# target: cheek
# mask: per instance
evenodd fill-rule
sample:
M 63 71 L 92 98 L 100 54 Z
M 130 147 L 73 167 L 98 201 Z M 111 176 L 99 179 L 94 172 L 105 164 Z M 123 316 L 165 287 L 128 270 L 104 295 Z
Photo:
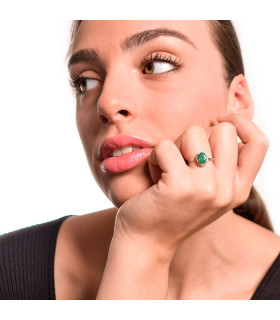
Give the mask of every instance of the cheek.
M 220 114 L 224 112 L 226 102 L 225 97 L 223 83 L 216 83 L 193 77 L 192 80 L 185 81 L 181 80 L 173 84 L 156 98 L 157 103 L 152 106 L 149 116 L 151 123 L 158 126 L 164 136 L 167 137 L 176 139 L 185 129 L 192 125 L 199 125 L 205 128 L 210 126 L 211 122 L 216 120 L 216 117 Z
M 77 106 L 76 117 L 76 123 L 80 138 L 86 154 L 87 159 L 91 164 L 92 160 L 92 154 L 94 146 L 100 141 L 97 141 L 96 137 L 98 137 L 98 131 L 100 131 L 100 129 L 98 125 L 94 119 L 96 119 L 96 114 L 93 113 L 93 108 L 89 109 L 84 109 L 80 108 L 80 110 Z

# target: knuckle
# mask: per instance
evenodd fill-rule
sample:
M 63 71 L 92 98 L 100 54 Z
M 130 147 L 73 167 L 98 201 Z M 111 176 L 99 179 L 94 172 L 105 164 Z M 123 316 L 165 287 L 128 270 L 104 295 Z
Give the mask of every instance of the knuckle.
M 264 134 L 260 134 L 262 135 L 259 135 L 257 139 L 256 138 L 258 145 L 259 145 L 264 148 L 267 149 L 269 147 L 270 141 L 269 143 L 269 138 Z

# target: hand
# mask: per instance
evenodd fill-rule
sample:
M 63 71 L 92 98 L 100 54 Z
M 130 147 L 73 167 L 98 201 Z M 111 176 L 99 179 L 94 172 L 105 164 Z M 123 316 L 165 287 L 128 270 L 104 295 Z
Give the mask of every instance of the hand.
M 116 218 L 116 227 L 115 231 L 133 240 L 156 244 L 164 248 L 175 250 L 184 239 L 217 219 L 230 210 L 246 201 L 248 197 L 254 180 L 261 166 L 268 148 L 268 139 L 253 122 L 240 115 L 230 115 L 217 119 L 220 123 L 206 130 L 198 126 L 190 126 L 174 143 L 170 140 L 162 140 L 154 148 L 148 160 L 151 176 L 155 184 L 143 192 L 136 195 L 125 202 L 118 211 Z M 205 167 L 200 167 L 194 162 L 190 162 L 188 166 L 184 160 L 193 158 L 201 151 L 205 152 L 208 157 L 214 157 L 214 162 L 209 160 Z M 237 134 L 242 142 L 237 143 Z

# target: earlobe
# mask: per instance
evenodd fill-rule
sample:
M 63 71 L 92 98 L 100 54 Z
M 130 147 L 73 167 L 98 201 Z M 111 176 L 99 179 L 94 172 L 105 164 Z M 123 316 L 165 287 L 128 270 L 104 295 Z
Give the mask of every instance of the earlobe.
M 250 90 L 249 89 L 247 82 L 244 76 L 245 75 L 240 74 L 237 76 L 235 76 L 230 85 L 228 93 L 228 113 L 235 114 L 241 114 L 248 118 L 248 119 L 252 119 L 253 118 L 254 110 L 254 105 Z

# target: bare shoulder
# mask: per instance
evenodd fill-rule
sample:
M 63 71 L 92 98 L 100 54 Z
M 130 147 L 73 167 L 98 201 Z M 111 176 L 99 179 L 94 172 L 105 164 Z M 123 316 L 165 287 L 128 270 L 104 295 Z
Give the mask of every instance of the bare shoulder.
M 251 269 L 250 274 L 248 271 L 248 278 L 255 276 L 256 281 L 250 296 L 252 296 L 263 279 L 268 272 L 278 256 L 280 252 L 280 236 L 273 232 L 263 227 L 257 225 L 256 237 L 255 260 L 255 265 Z
M 262 241 L 263 245 L 263 248 L 269 251 L 273 254 L 274 252 L 279 253 L 280 251 L 280 236 L 276 234 L 276 233 L 261 226 L 256 224 L 254 224 L 256 229 L 256 238 L 259 234 L 258 241 Z
M 280 236 L 278 235 L 274 232 L 241 216 L 237 216 L 238 219 L 240 219 L 241 223 L 240 225 L 242 226 L 241 232 L 246 235 L 246 239 L 244 240 L 251 240 L 247 242 L 249 242 L 255 246 L 260 250 L 257 251 L 262 252 L 264 251 L 273 253 L 275 252 L 279 252 L 280 250 Z
M 264 276 L 267 272 L 275 260 L 278 256 L 280 252 L 280 236 L 275 233 L 274 232 L 260 226 L 258 226 L 259 231 L 258 229 L 257 235 L 259 235 L 258 240 L 256 240 L 256 252 L 258 252 L 259 260 L 259 264 L 261 267 L 263 271 L 262 276 Z
M 104 232 L 109 233 L 113 231 L 115 217 L 117 210 L 116 208 L 111 208 L 99 211 L 78 216 L 73 216 L 66 219 L 61 228 L 60 232 L 65 233 L 72 237 L 74 236 L 82 240 L 86 236 L 91 236 L 94 232 L 98 236 L 101 227 Z
M 243 244 L 248 254 L 244 255 L 243 261 L 245 262 L 243 266 L 242 273 L 246 275 L 246 279 L 242 279 L 244 284 L 247 280 L 249 284 L 244 287 L 250 288 L 249 293 L 250 291 L 251 297 L 255 291 L 262 280 L 278 256 L 280 252 L 280 236 L 275 233 L 274 232 L 244 218 L 243 219 L 243 223 L 242 224 L 244 228 L 242 234 L 244 235 L 241 240 L 241 244 Z
M 106 263 L 107 256 L 113 233 L 114 227 L 114 222 L 117 209 L 114 208 L 104 210 L 79 216 L 73 216 L 66 219 L 61 226 L 58 234 L 56 247 L 54 267 L 55 267 L 55 290 L 57 299 L 86 299 L 93 296 L 95 291 L 99 286 Z

